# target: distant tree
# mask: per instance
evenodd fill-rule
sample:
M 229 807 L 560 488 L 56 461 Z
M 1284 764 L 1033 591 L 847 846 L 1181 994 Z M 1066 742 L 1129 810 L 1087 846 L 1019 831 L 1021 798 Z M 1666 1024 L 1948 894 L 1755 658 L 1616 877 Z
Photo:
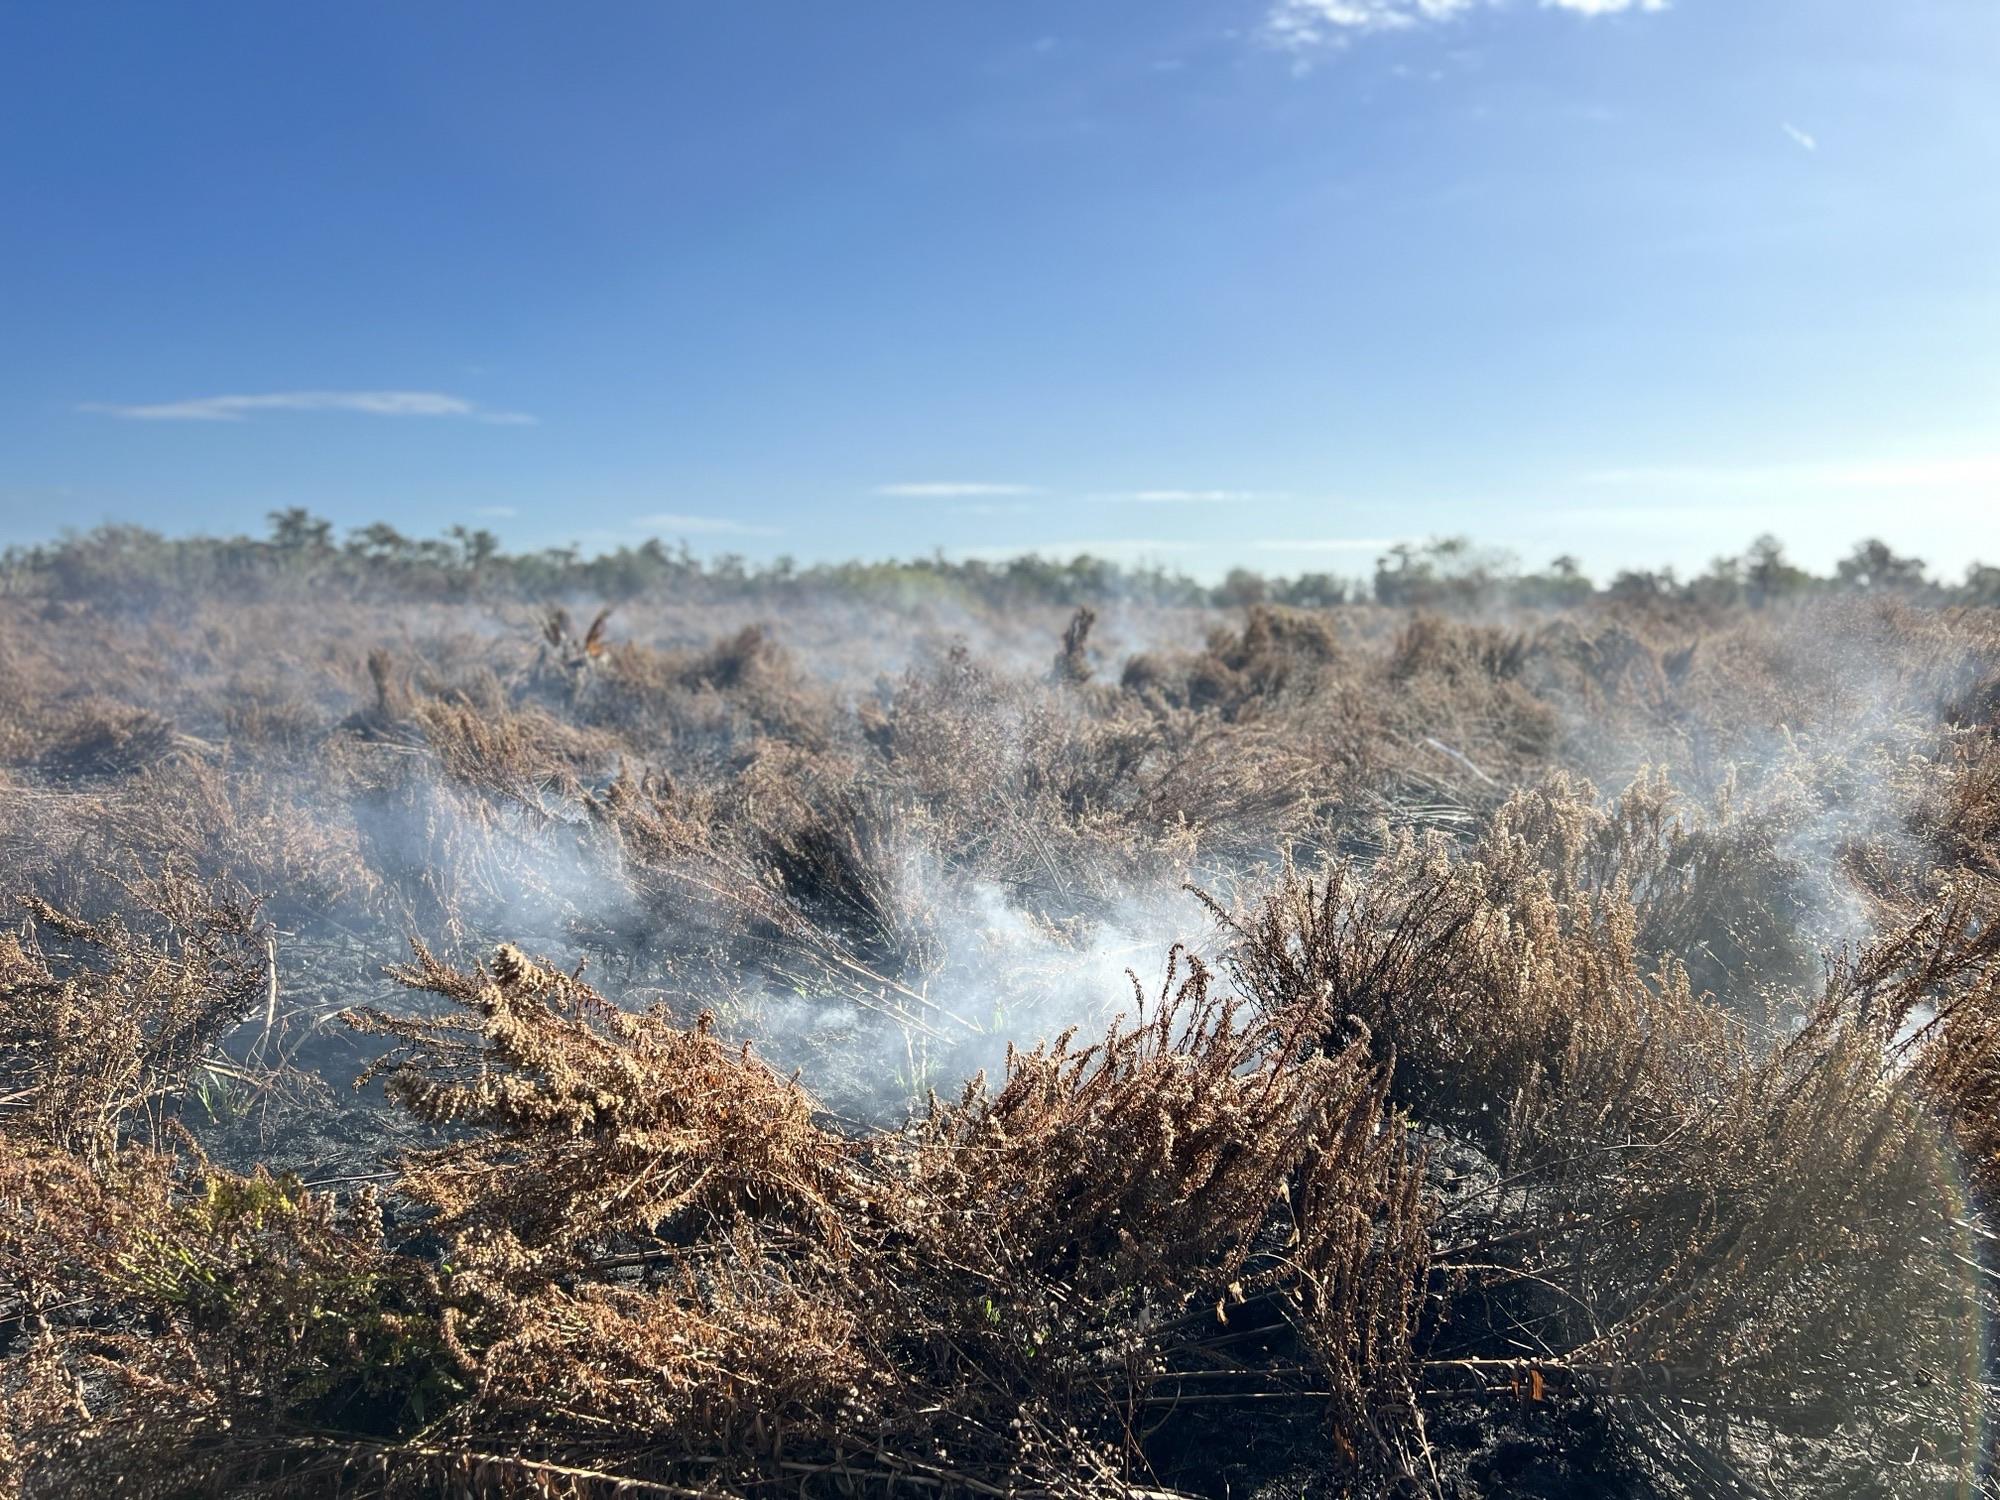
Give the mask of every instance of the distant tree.
M 1898 556 L 1880 539 L 1868 539 L 1856 545 L 1852 554 L 1837 565 L 1837 576 L 1841 585 L 1866 592 L 1887 591 L 1909 592 L 1922 588 L 1926 581 L 1924 562 L 1919 558 Z
M 1402 605 L 1414 590 L 1430 581 L 1430 574 L 1425 570 L 1427 565 L 1420 561 L 1417 548 L 1411 543 L 1398 543 L 1391 546 L 1385 554 L 1377 559 L 1373 581 L 1373 590 L 1376 601 L 1386 606 Z
M 1421 545 L 1398 543 L 1378 560 L 1373 585 L 1377 602 L 1393 606 L 1471 606 L 1487 601 L 1500 588 L 1511 582 L 1517 571 L 1514 558 L 1505 552 L 1478 548 L 1463 536 L 1432 539 Z
M 1271 598 L 1277 602 L 1298 608 L 1326 608 L 1348 602 L 1354 595 L 1354 587 L 1349 581 L 1327 573 L 1307 573 L 1293 579 L 1276 581 L 1271 586 Z
M 362 560 L 380 563 L 406 560 L 412 549 L 411 541 L 386 522 L 376 522 L 351 532 L 343 546 L 347 553 Z
M 463 563 L 470 570 L 477 573 L 497 556 L 500 550 L 499 538 L 487 529 L 469 530 L 463 526 L 453 526 L 448 533 L 458 545 Z
M 2000 568 L 1976 562 L 1969 566 L 1965 581 L 1960 590 L 1961 596 L 1967 603 L 1990 606 L 2000 606 Z
M 1678 592 L 1679 586 L 1673 568 L 1658 570 L 1626 570 L 1615 575 L 1607 591 L 1611 598 L 1625 602 L 1641 602 L 1670 597 Z
M 267 517 L 271 530 L 271 542 L 277 548 L 288 553 L 319 552 L 331 550 L 332 522 L 315 516 L 301 506 L 268 512 Z
M 1230 570 L 1216 591 L 1215 603 L 1227 607 L 1238 607 L 1268 602 L 1269 588 L 1263 576 L 1250 570 L 1239 567 Z
M 1744 601 L 1747 595 L 1745 558 L 1718 555 L 1712 559 L 1707 570 L 1689 583 L 1688 592 L 1696 603 L 1717 607 L 1725 607 Z
M 1594 583 L 1582 570 L 1580 562 L 1573 555 L 1563 554 L 1553 559 L 1543 572 L 1525 575 L 1513 581 L 1511 591 L 1518 603 L 1540 607 L 1569 607 L 1589 599 L 1596 592 Z
M 1767 532 L 1753 541 L 1742 562 L 1742 575 L 1746 600 L 1752 608 L 1761 608 L 1774 601 L 1803 591 L 1812 584 L 1812 575 L 1794 565 L 1786 558 L 1783 542 Z
M 650 537 L 636 549 L 636 555 L 652 578 L 658 581 L 700 572 L 699 564 L 687 543 L 683 540 L 671 551 L 660 537 Z

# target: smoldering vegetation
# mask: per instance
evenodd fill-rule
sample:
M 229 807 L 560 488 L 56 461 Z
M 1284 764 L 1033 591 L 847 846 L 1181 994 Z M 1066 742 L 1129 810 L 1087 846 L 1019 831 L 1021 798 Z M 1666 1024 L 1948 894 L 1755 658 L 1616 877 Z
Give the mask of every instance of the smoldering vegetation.
M 0 1487 L 7 1495 L 715 1495 L 1937 1497 L 1991 1493 L 1991 1197 L 2000 1175 L 2000 613 L 1873 599 L 1707 604 L 1599 599 L 1496 618 L 1364 605 L 919 611 L 799 597 L 755 620 L 650 596 L 598 607 L 239 599 L 214 589 L 195 599 L 0 598 Z

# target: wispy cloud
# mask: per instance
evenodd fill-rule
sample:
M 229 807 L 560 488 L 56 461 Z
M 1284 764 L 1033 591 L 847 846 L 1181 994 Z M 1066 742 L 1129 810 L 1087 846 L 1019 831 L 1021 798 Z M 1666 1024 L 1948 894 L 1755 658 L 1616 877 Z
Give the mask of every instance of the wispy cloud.
M 1833 490 L 1889 490 L 1990 489 L 2000 492 L 2000 454 L 1943 459 L 1841 461 L 1727 465 L 1671 465 L 1603 470 L 1583 476 L 1586 484 L 1630 490 L 1665 491 L 1696 495 L 1809 493 Z
M 1041 493 L 1036 487 L 1017 484 L 956 481 L 931 481 L 927 482 L 887 484 L 878 486 L 874 492 L 881 496 L 899 498 L 956 498 L 1022 496 Z
M 469 399 L 445 393 L 421 391 L 339 391 L 321 390 L 211 396 L 148 404 L 87 403 L 80 410 L 136 421 L 242 422 L 260 414 L 278 412 L 334 412 L 393 417 L 452 417 L 500 425 L 531 425 L 537 420 L 526 413 L 490 410 Z
M 1541 0 L 1541 8 L 1562 10 L 1587 16 L 1616 14 L 1628 11 L 1647 13 L 1661 13 L 1671 8 L 1670 0 Z
M 507 519 L 516 517 L 518 513 L 517 507 L 501 505 L 475 506 L 471 513 L 477 517 L 491 519 Z
M 1275 0 L 1266 14 L 1263 31 L 1268 40 L 1283 49 L 1299 53 L 1344 46 L 1359 37 L 1451 23 L 1477 10 L 1499 7 L 1504 0 Z M 1540 0 L 1539 8 L 1592 17 L 1632 12 L 1655 13 L 1669 9 L 1669 0 Z
M 1808 152 L 1818 152 L 1819 144 L 1815 136 L 1788 121 L 1781 124 L 1782 132 L 1796 144 Z
M 1030 513 L 1036 508 L 1027 501 L 976 501 L 951 507 L 954 514 L 975 517 L 1019 516 Z
M 1342 41 L 1358 34 L 1408 29 L 1420 25 L 1448 21 L 1472 9 L 1483 0 L 1278 0 L 1265 19 L 1268 34 L 1282 45 L 1301 48 Z
M 772 525 L 743 521 L 734 518 L 673 513 L 655 513 L 635 519 L 634 526 L 645 531 L 681 535 L 723 535 L 753 537 L 775 537 L 783 534 L 783 529 Z
M 1148 504 L 1223 504 L 1285 498 L 1284 492 L 1229 489 L 1186 489 L 1164 488 L 1112 493 L 1095 497 L 1112 501 Z

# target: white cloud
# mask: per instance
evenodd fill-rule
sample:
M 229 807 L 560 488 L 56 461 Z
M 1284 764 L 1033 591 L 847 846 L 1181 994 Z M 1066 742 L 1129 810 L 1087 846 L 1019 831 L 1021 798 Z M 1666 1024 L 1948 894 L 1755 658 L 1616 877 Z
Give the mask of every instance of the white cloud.
M 955 514 L 978 517 L 1015 516 L 1029 513 L 1036 507 L 1024 501 L 1002 501 L 998 502 L 978 501 L 952 507 Z
M 680 535 L 724 535 L 753 537 L 775 537 L 783 534 L 782 528 L 766 524 L 741 521 L 732 518 L 674 513 L 656 513 L 637 518 L 633 524 L 642 530 Z
M 497 519 L 507 519 L 516 517 L 518 513 L 517 507 L 500 505 L 474 507 L 472 514 L 480 518 Z
M 1406 29 L 1423 24 L 1449 21 L 1484 0 L 1279 0 L 1265 18 L 1268 35 L 1285 47 L 1302 48 L 1339 41 L 1351 35 Z
M 1788 121 L 1781 124 L 1781 128 L 1784 134 L 1795 143 L 1808 152 L 1818 152 L 1819 144 L 1816 137 Z
M 1267 39 L 1283 49 L 1301 53 L 1324 47 L 1340 47 L 1360 36 L 1401 31 L 1453 22 L 1478 9 L 1499 8 L 1505 0 L 1275 0 L 1265 17 L 1264 30 Z M 1540 0 L 1539 7 L 1590 17 L 1632 12 L 1655 13 L 1669 9 L 1669 0 Z
M 934 481 L 928 482 L 889 484 L 878 486 L 874 492 L 881 496 L 899 498 L 957 498 L 1034 495 L 1041 492 L 1034 487 L 1015 484 L 953 481 Z
M 1588 16 L 1615 14 L 1631 11 L 1646 13 L 1659 13 L 1670 9 L 1670 0 L 1541 0 L 1542 9 L 1557 9 Z
M 1100 496 L 1103 499 L 1135 503 L 1174 504 L 1234 503 L 1265 499 L 1285 498 L 1281 492 L 1266 492 L 1249 490 L 1209 489 L 1148 489 Z
M 500 425 L 530 425 L 537 419 L 524 413 L 488 410 L 465 398 L 436 391 L 299 391 L 246 395 L 221 395 L 150 404 L 86 404 L 82 410 L 135 420 L 158 421 L 239 422 L 266 412 L 338 412 L 391 417 L 456 417 Z

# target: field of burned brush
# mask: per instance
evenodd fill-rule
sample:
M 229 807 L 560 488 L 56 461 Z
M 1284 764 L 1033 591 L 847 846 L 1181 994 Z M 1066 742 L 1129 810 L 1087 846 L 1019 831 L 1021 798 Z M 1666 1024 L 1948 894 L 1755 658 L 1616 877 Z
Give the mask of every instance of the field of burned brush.
M 1937 1497 L 1990 1494 L 1992 1199 L 2000 1164 L 2000 616 L 1853 599 L 1756 612 L 1612 608 L 1473 621 L 1363 607 L 1223 613 L 1118 605 L 1018 619 L 820 599 L 771 613 L 659 603 L 596 610 L 325 599 L 81 604 L 0 597 L 0 1495 L 910 1496 Z

